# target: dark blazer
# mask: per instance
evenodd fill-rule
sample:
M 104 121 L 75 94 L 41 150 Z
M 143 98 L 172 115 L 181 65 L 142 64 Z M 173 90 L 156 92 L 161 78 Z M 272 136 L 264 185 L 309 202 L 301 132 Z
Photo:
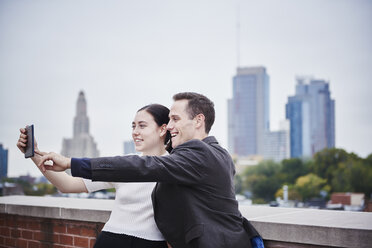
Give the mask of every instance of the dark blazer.
M 169 156 L 126 156 L 91 159 L 92 179 L 96 181 L 139 182 L 147 182 L 154 181 L 158 183 L 154 189 L 152 196 L 155 218 L 158 227 L 173 248 L 220 248 L 251 248 L 250 238 L 259 235 L 246 219 L 242 217 L 238 209 L 238 204 L 235 197 L 233 178 L 235 171 L 233 162 L 227 151 L 221 147 L 213 136 L 209 136 L 202 141 L 198 140 L 191 140 L 176 147 Z

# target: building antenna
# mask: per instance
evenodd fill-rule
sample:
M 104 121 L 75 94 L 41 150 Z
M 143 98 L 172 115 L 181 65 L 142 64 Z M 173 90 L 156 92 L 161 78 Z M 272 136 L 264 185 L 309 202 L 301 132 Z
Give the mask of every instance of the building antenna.
M 237 68 L 241 67 L 240 66 L 240 10 L 240 5 L 238 0 L 237 5 L 237 13 L 236 32 L 236 48 L 237 64 Z

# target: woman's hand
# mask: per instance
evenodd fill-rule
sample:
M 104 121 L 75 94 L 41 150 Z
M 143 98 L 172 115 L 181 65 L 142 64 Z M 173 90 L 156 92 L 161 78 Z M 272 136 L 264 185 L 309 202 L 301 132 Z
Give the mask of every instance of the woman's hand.
M 47 170 L 58 171 L 65 171 L 65 170 L 70 168 L 71 166 L 71 158 L 68 158 L 61 155 L 53 152 L 47 153 L 42 153 L 39 151 L 35 151 L 35 153 L 42 156 L 38 164 L 39 168 L 44 172 Z M 48 161 L 52 161 L 53 163 L 52 165 L 48 164 L 47 160 Z
M 42 172 L 44 172 L 47 170 L 59 171 L 63 171 L 70 168 L 71 163 L 71 159 L 58 154 L 52 152 L 50 153 L 43 152 L 39 150 L 37 144 L 36 140 L 34 140 L 34 147 L 35 153 L 36 155 L 32 158 Z M 20 128 L 20 135 L 17 144 L 17 146 L 22 153 L 25 153 L 26 148 L 27 144 L 27 138 L 28 138 L 26 129 L 24 128 Z M 52 165 L 49 161 L 53 161 Z
M 16 144 L 19 149 L 22 153 L 25 153 L 25 151 L 27 144 L 27 132 L 25 128 L 20 128 L 20 135 L 17 144 Z M 39 151 L 38 146 L 35 138 L 34 141 L 34 149 L 35 151 Z

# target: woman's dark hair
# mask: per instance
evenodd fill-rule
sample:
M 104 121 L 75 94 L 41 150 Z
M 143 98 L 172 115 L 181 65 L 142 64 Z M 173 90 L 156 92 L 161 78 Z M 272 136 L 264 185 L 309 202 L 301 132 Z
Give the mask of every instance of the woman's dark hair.
M 149 104 L 139 109 L 137 112 L 139 112 L 143 110 L 147 111 L 148 113 L 152 115 L 155 121 L 159 127 L 163 125 L 164 124 L 168 124 L 169 120 L 169 109 L 166 107 L 160 104 Z M 171 138 L 170 132 L 167 130 L 165 138 L 164 143 L 166 146 L 166 150 L 170 153 L 172 149 Z

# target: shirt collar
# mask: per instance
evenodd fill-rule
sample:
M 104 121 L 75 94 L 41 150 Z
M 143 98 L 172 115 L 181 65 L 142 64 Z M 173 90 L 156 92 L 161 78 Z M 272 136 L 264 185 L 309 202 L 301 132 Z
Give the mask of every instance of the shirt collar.
M 208 136 L 202 140 L 204 142 L 208 144 L 215 143 L 219 144 L 218 143 L 218 142 L 214 136 Z

